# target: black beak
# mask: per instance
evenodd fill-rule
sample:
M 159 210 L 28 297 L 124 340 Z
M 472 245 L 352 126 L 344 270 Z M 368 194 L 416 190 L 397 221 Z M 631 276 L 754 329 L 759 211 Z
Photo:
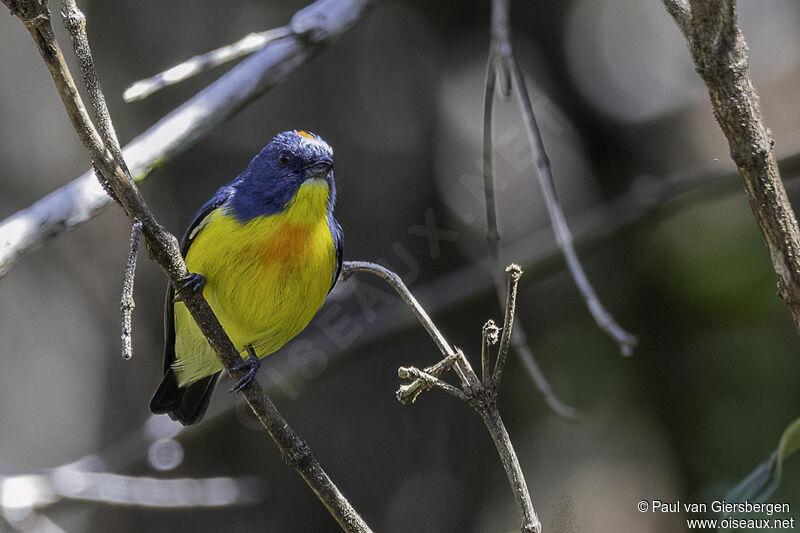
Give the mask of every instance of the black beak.
M 325 179 L 334 166 L 333 161 L 329 158 L 323 158 L 303 168 L 305 175 L 305 179 Z

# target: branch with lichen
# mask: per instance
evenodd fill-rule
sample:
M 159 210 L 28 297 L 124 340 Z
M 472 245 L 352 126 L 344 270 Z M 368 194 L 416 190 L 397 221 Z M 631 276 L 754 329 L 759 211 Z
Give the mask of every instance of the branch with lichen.
M 482 327 L 481 346 L 482 379 L 477 376 L 463 352 L 449 343 L 397 274 L 374 263 L 362 262 L 345 262 L 341 271 L 344 279 L 357 272 L 365 272 L 381 277 L 397 292 L 414 313 L 439 348 L 444 358 L 432 366 L 421 369 L 414 367 L 402 367 L 398 369 L 398 377 L 411 382 L 399 387 L 396 396 L 401 403 L 408 404 L 414 403 L 423 392 L 433 389 L 442 391 L 468 404 L 481 416 L 495 444 L 515 498 L 520 517 L 520 528 L 523 533 L 541 533 L 541 524 L 535 511 L 523 473 L 497 405 L 497 390 L 506 360 L 506 356 L 513 328 L 517 290 L 522 271 L 518 265 L 512 264 L 506 270 L 507 276 L 506 311 L 503 325 L 500 331 L 491 319 Z M 445 382 L 442 378 L 449 370 L 453 370 L 459 378 L 460 388 Z M 499 337 L 500 341 L 494 370 L 491 372 L 491 346 L 498 342 Z
M 759 97 L 753 85 L 749 69 L 749 59 L 744 35 L 738 26 L 736 0 L 663 0 L 665 6 L 684 35 L 697 71 L 707 86 L 714 115 L 729 144 L 731 157 L 736 165 L 745 187 L 750 206 L 769 249 L 774 271 L 777 275 L 779 292 L 792 314 L 796 327 L 800 330 L 800 230 L 781 178 L 773 147 L 773 140 L 769 129 L 765 127 Z
M 3 0 L 13 15 L 19 17 L 26 26 L 51 74 L 76 133 L 89 153 L 93 166 L 131 220 L 141 224 L 142 235 L 152 259 L 159 264 L 174 285 L 179 286 L 188 274 L 176 238 L 159 224 L 139 192 L 126 166 L 115 157 L 114 150 L 105 142 L 86 111 L 54 33 L 47 5 L 37 0 Z M 242 390 L 244 397 L 279 449 L 286 463 L 295 468 L 345 531 L 366 532 L 371 530 L 330 479 L 314 456 L 309 446 L 290 427 L 255 379 L 251 380 Z M 229 374 L 237 380 L 244 376 L 237 366 L 241 361 L 241 356 L 225 333 L 216 317 L 200 291 L 186 291 L 183 301 Z M 68 18 L 67 29 L 71 32 L 78 55 L 87 54 L 80 61 L 85 80 L 96 79 L 90 51 L 81 24 L 70 24 Z M 99 122 L 106 122 L 101 130 L 107 134 L 114 135 L 107 111 L 103 113 L 106 104 L 98 84 L 90 89 L 95 116 Z M 112 147 L 117 143 L 110 141 Z

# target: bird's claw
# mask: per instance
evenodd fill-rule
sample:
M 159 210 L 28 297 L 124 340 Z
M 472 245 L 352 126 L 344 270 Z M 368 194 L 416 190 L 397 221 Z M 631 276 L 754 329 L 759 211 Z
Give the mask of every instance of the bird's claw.
M 240 392 L 245 387 L 254 379 L 261 364 L 260 360 L 255 353 L 252 347 L 248 345 L 247 350 L 249 354 L 248 358 L 243 360 L 232 367 L 232 370 L 238 371 L 245 370 L 244 375 L 235 383 L 230 392 Z
M 186 293 L 193 293 L 202 292 L 203 289 L 206 283 L 206 279 L 202 274 L 196 273 L 190 273 L 182 279 L 180 283 L 175 289 L 175 296 L 173 303 L 183 300 Z

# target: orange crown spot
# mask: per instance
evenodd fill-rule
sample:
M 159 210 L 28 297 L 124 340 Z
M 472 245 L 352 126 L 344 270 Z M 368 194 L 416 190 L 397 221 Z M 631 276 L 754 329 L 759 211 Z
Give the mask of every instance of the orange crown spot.
M 304 130 L 299 130 L 298 129 L 297 134 L 305 138 L 313 140 L 315 139 L 314 135 Z

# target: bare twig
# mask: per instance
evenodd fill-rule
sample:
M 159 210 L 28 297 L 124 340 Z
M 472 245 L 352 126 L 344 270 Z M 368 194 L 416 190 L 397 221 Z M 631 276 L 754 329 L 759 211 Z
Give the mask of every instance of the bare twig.
M 341 275 L 344 281 L 354 272 L 366 272 L 380 277 L 392 287 L 409 307 L 429 334 L 440 351 L 445 356 L 456 358 L 456 352 L 441 333 L 423 308 L 408 289 L 403 281 L 396 273 L 378 264 L 364 261 L 348 261 L 343 263 Z
M 96 72 L 86 29 L 86 18 L 77 6 L 74 0 L 62 0 L 62 18 L 72 41 L 74 50 L 79 62 L 84 85 L 87 89 L 95 122 L 103 144 L 111 153 L 115 163 L 122 171 L 128 180 L 132 182 L 130 172 L 124 160 L 103 92 Z M 122 298 L 120 303 L 122 328 L 121 337 L 123 359 L 132 358 L 132 312 L 134 307 L 133 290 L 137 253 L 142 226 L 141 221 L 135 219 L 132 228 L 128 260 L 126 266 Z M 95 165 L 96 174 L 100 182 L 113 198 L 117 198 L 108 181 Z M 99 144 L 96 149 L 101 150 Z
M 144 99 L 163 88 L 180 82 L 188 78 L 221 65 L 227 62 L 235 60 L 260 50 L 273 41 L 287 37 L 292 34 L 288 27 L 282 27 L 274 29 L 249 34 L 235 43 L 221 47 L 201 55 L 197 55 L 154 76 L 133 83 L 123 92 L 123 99 L 127 102 L 131 102 Z
M 132 224 L 129 248 L 129 253 L 124 276 L 122 297 L 120 302 L 121 318 L 121 324 L 122 358 L 128 360 L 132 358 L 132 312 L 135 307 L 133 296 L 133 292 L 137 257 L 142 225 L 140 221 L 136 220 Z
M 497 358 L 492 378 L 493 385 L 497 387 L 499 383 L 504 369 L 511 340 L 516 306 L 516 299 L 518 284 L 521 276 L 523 272 L 520 266 L 515 264 L 511 264 L 504 270 L 507 274 L 507 293 L 505 307 L 504 321 Z
M 461 350 L 456 350 L 455 357 L 448 355 L 441 361 L 429 369 L 421 370 L 414 367 L 401 367 L 397 375 L 402 379 L 413 379 L 411 384 L 401 386 L 395 395 L 404 404 L 413 403 L 421 392 L 435 388 L 443 391 L 467 403 L 478 412 L 485 424 L 496 446 L 516 501 L 520 518 L 520 528 L 523 533 L 537 533 L 541 531 L 541 524 L 534 509 L 526 482 L 514 449 L 500 415 L 496 399 L 498 383 L 501 377 L 505 356 L 497 361 L 494 375 L 490 377 L 488 371 L 489 345 L 497 341 L 497 328 L 491 320 L 482 329 L 481 357 L 484 374 L 483 382 L 478 378 L 467 359 Z M 508 298 L 500 350 L 507 350 L 512 329 L 516 302 L 515 297 L 521 270 L 518 266 L 512 264 L 507 269 L 509 279 Z M 461 390 L 439 379 L 441 374 L 451 367 L 457 374 L 461 383 Z M 436 371 L 436 376 L 427 371 Z M 450 345 L 443 339 L 445 347 Z M 375 273 L 374 268 L 367 271 Z
M 125 173 L 131 175 L 123 158 L 120 145 L 117 138 L 102 89 L 96 73 L 86 30 L 86 18 L 77 6 L 74 0 L 61 0 L 64 24 L 72 40 L 74 50 L 80 64 L 84 84 L 88 92 L 92 110 L 98 131 L 104 143 L 113 155 L 116 162 Z
M 157 222 L 139 193 L 129 174 L 120 167 L 96 130 L 83 105 L 54 34 L 46 5 L 36 0 L 3 0 L 13 14 L 21 18 L 31 35 L 52 76 L 74 128 L 89 154 L 96 169 L 101 172 L 130 218 L 141 222 L 143 235 L 151 256 L 162 267 L 172 283 L 178 285 L 188 274 L 176 239 Z M 251 380 L 242 390 L 245 398 L 280 450 L 285 462 L 295 468 L 345 531 L 367 532 L 369 528 L 326 474 L 307 445 L 286 422 L 256 380 Z M 222 328 L 213 312 L 198 290 L 184 297 L 185 304 L 227 371 L 235 379 L 240 379 L 244 373 L 236 367 L 242 358 Z M 85 68 L 92 64 L 82 63 Z
M 529 139 L 532 153 L 544 199 L 557 241 L 571 274 L 597 325 L 617 343 L 623 355 L 630 355 L 637 341 L 636 337 L 621 328 L 602 305 L 586 275 L 574 249 L 573 240 L 558 198 L 550 164 L 540 133 L 530 98 L 521 69 L 514 53 L 510 37 L 509 10 L 509 0 L 493 0 L 491 31 L 492 39 L 490 59 L 490 65 L 487 71 L 487 89 L 485 97 L 485 116 L 487 111 L 491 123 L 491 106 L 489 90 L 494 88 L 493 71 L 498 68 L 510 75 L 512 90 L 516 95 L 521 109 Z M 486 190 L 490 189 L 491 170 L 487 171 L 491 164 L 491 157 L 484 166 Z M 496 217 L 489 217 L 488 213 L 495 210 L 493 204 L 487 196 L 487 222 L 496 224 Z M 498 245 L 492 243 L 496 229 L 489 228 L 490 249 Z M 485 133 L 484 140 L 484 158 L 488 150 L 485 143 L 487 138 Z M 484 128 L 488 121 L 484 118 Z
M 483 169 L 485 204 L 487 223 L 487 231 L 486 238 L 495 277 L 499 268 L 499 245 L 500 237 L 498 227 L 496 209 L 493 164 L 493 113 L 498 62 L 496 59 L 493 39 L 487 66 L 484 96 L 483 129 Z
M 792 315 L 796 326 L 800 329 L 800 230 L 782 182 L 773 147 L 773 141 L 770 130 L 765 127 L 759 97 L 753 85 L 749 70 L 749 61 L 745 39 L 738 26 L 735 0 L 692 0 L 688 1 L 665 0 L 665 5 L 685 36 L 697 70 L 708 88 L 714 115 L 728 141 L 732 158 L 744 183 L 750 205 L 769 249 L 773 266 L 778 278 L 778 288 Z
M 415 402 L 419 395 L 427 389 L 426 383 L 421 379 L 415 379 L 409 384 L 400 386 L 396 394 L 396 396 L 400 402 L 406 404 Z M 457 358 L 456 354 L 448 356 L 431 366 L 423 369 L 424 373 L 433 377 L 438 378 L 452 368 Z
M 455 387 L 422 370 L 412 367 L 400 367 L 398 370 L 398 377 L 402 379 L 414 379 L 414 383 L 422 383 L 421 387 L 415 396 L 424 391 L 433 388 L 437 388 L 463 401 L 467 401 L 467 395 L 463 392 Z M 413 403 L 414 400 L 407 401 L 408 391 L 411 385 L 405 385 L 400 387 L 396 394 L 401 403 Z
M 319 0 L 295 14 L 289 25 L 294 35 L 270 44 L 232 69 L 215 82 L 163 118 L 125 147 L 124 156 L 136 181 L 144 178 L 155 168 L 191 147 L 257 97 L 285 80 L 290 73 L 310 60 L 350 29 L 366 15 L 372 0 Z M 8 272 L 22 256 L 36 248 L 44 239 L 75 227 L 97 215 L 111 201 L 91 170 L 68 184 L 0 223 L 0 277 Z M 26 9 L 26 2 L 3 0 L 13 11 Z
M 86 19 L 73 0 L 62 0 L 62 17 L 66 28 L 72 40 L 74 50 L 80 62 L 84 85 L 88 91 L 93 115 L 101 137 L 106 146 L 110 151 L 116 162 L 128 175 L 130 174 L 124 161 L 113 127 L 99 81 L 96 76 L 86 33 Z M 116 201 L 118 201 L 114 192 L 101 172 L 94 166 L 95 174 L 106 193 Z
M 500 330 L 496 325 L 494 321 L 490 319 L 486 323 L 482 329 L 481 357 L 482 365 L 482 383 L 485 388 L 491 381 L 491 366 L 490 347 L 499 341 Z

